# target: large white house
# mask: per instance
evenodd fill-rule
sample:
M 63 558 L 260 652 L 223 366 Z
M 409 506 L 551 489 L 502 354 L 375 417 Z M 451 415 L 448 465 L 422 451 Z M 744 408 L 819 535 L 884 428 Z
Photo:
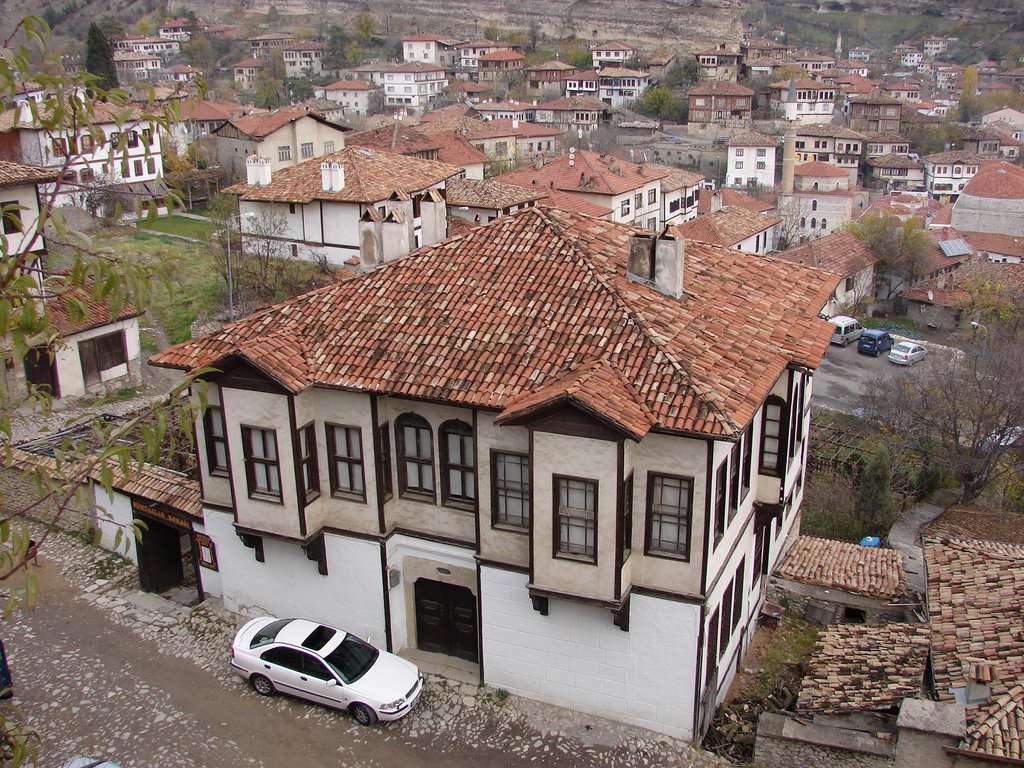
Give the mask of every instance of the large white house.
M 778 139 L 755 132 L 747 132 L 731 137 L 728 142 L 727 167 L 724 184 L 735 188 L 772 189 L 775 185 L 775 168 Z
M 243 240 L 271 236 L 296 257 L 340 265 L 353 258 L 365 268 L 405 255 L 418 246 L 434 243 L 446 236 L 445 202 L 440 193 L 448 179 L 465 174 L 463 168 L 432 160 L 356 147 L 348 148 L 274 172 L 269 158 L 252 155 L 247 162 L 247 182 L 227 188 L 225 193 L 238 195 Z
M 924 166 L 924 186 L 930 195 L 955 201 L 960 193 L 977 172 L 983 159 L 975 153 L 962 150 L 952 150 L 928 155 L 923 158 Z
M 165 212 L 161 136 L 156 124 L 137 109 L 101 102 L 91 104 L 91 114 L 78 125 L 50 129 L 34 118 L 25 103 L 0 115 L 0 135 L 4 135 L 0 158 L 29 165 L 59 168 L 63 176 L 61 191 L 52 202 L 58 206 L 71 205 L 93 209 L 106 205 L 101 198 L 112 204 L 113 196 L 118 196 L 127 216 L 133 216 L 134 201 L 157 203 L 159 212 Z
M 798 525 L 803 494 L 812 376 L 830 340 L 830 326 L 816 315 L 836 284 L 829 273 L 539 206 L 520 211 L 386 265 L 286 302 L 215 333 L 161 351 L 150 362 L 187 371 L 209 366 L 206 414 L 196 422 L 205 532 L 219 567 L 209 591 L 220 589 L 227 607 L 336 622 L 397 652 L 410 649 L 464 660 L 486 685 L 688 739 L 703 732 L 741 663 L 761 607 L 766 581 Z
M 392 67 L 383 71 L 382 77 L 386 107 L 395 110 L 403 110 L 413 115 L 421 115 L 442 99 L 444 90 L 448 85 L 447 71 L 442 67 L 434 64 L 414 62 Z

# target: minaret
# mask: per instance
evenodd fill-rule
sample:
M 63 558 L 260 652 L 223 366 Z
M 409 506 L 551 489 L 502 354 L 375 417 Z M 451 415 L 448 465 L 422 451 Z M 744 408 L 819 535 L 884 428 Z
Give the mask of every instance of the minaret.
M 842 42 L 842 33 L 841 29 L 837 31 L 836 45 L 835 52 L 837 63 L 842 60 L 842 51 L 843 47 Z

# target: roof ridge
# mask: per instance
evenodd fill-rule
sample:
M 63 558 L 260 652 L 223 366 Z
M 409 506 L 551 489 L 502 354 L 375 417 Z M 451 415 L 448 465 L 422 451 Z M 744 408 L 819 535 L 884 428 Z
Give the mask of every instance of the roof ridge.
M 579 238 L 575 236 L 570 244 L 574 256 L 604 289 L 614 296 L 617 307 L 628 317 L 628 321 L 640 330 L 642 338 L 650 342 L 666 360 L 673 370 L 683 377 L 685 385 L 691 388 L 702 404 L 722 423 L 729 426 L 735 432 L 739 428 L 716 406 L 708 399 L 707 394 L 687 367 L 668 351 L 666 340 L 644 321 L 643 315 L 635 310 L 615 286 L 602 275 L 590 261 L 577 255 Z M 552 221 L 550 213 L 537 211 L 543 215 L 561 239 L 565 241 L 565 236 L 556 222 Z M 643 402 L 645 409 L 649 407 Z

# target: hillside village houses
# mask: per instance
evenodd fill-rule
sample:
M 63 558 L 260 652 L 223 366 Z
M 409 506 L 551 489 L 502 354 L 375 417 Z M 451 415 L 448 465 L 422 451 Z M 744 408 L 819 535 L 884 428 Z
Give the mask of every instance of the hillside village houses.
M 188 370 L 210 365 L 207 414 L 198 421 L 204 529 L 217 553 L 219 588 L 228 606 L 259 604 L 270 612 L 303 613 L 344 624 L 395 651 L 416 648 L 465 660 L 484 682 L 519 694 L 687 738 L 702 732 L 735 673 L 761 606 L 763 585 L 794 531 L 802 496 L 812 375 L 831 337 L 830 326 L 815 315 L 836 284 L 830 273 L 657 234 L 550 208 L 530 208 L 236 323 L 222 332 L 156 353 L 153 363 Z M 565 309 L 545 324 L 515 321 L 539 302 Z M 734 334 L 738 311 L 753 333 Z
M 35 166 L 61 168 L 66 180 L 53 202 L 57 206 L 71 205 L 94 210 L 101 209 L 116 195 L 122 197 L 125 218 L 134 217 L 134 202 L 156 203 L 158 213 L 166 214 L 160 132 L 153 121 L 134 108 L 127 109 L 108 103 L 94 104 L 90 131 L 83 126 L 50 130 L 43 127 L 25 104 L 0 114 L 0 159 Z M 101 188 L 111 194 L 103 194 Z
M 104 394 L 107 390 L 137 384 L 141 379 L 140 311 L 128 303 L 112 313 L 109 303 L 96 300 L 84 290 L 55 295 L 42 290 L 42 281 L 48 273 L 44 262 L 48 244 L 43 234 L 36 235 L 41 209 L 50 202 L 62 168 L 58 165 L 30 165 L 0 159 L 0 206 L 5 208 L 0 233 L 6 241 L 6 255 L 13 263 L 19 259 L 39 286 L 37 301 L 43 304 L 51 319 L 52 339 L 36 339 L 19 367 L 9 363 L 3 371 L 5 391 L 11 394 L 22 392 L 29 386 L 45 388 L 56 400 L 93 394 Z M 71 302 L 80 303 L 81 315 L 70 310 Z
M 444 199 L 440 193 L 447 180 L 464 174 L 461 168 L 441 162 L 354 146 L 277 170 L 266 156 L 250 155 L 246 162 L 246 182 L 225 189 L 225 193 L 238 195 L 243 243 L 247 237 L 258 238 L 266 234 L 267 223 L 279 223 L 280 230 L 272 236 L 291 257 L 341 266 L 353 258 L 355 264 L 369 267 L 406 255 L 414 248 L 437 242 L 447 235 Z
M 210 133 L 215 137 L 218 164 L 229 169 L 236 178 L 244 178 L 247 172 L 247 162 L 250 157 L 266 158 L 272 170 L 278 170 L 302 161 L 328 154 L 344 147 L 344 134 L 347 129 L 303 108 L 282 108 L 273 112 L 248 115 L 227 120 Z

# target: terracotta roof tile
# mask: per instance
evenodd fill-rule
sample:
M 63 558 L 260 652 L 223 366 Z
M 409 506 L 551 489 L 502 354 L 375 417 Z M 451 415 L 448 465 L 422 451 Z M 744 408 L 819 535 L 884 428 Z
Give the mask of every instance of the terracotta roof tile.
M 539 104 L 535 109 L 540 110 L 565 111 L 594 111 L 601 112 L 614 110 L 611 106 L 597 99 L 588 96 L 576 95 Z
M 819 637 L 802 683 L 797 703 L 798 712 L 832 714 L 866 711 L 888 711 L 897 709 L 904 698 L 916 698 L 921 695 L 930 641 L 930 633 L 927 625 L 893 623 L 879 626 L 852 624 L 841 624 L 827 627 Z
M 530 188 L 549 188 L 594 195 L 614 195 L 640 188 L 651 181 L 666 177 L 668 173 L 659 166 L 648 164 L 637 164 L 589 151 L 575 152 L 572 167 L 568 155 L 556 157 L 539 169 L 529 166 L 498 176 L 500 181 Z
M 682 168 L 655 163 L 647 163 L 644 167 L 652 167 L 665 172 L 665 176 L 661 179 L 661 188 L 663 193 L 691 187 L 696 187 L 708 177 L 703 173 L 687 170 Z
M 107 102 L 90 102 L 90 114 L 80 116 L 77 121 L 81 126 L 87 123 L 91 125 L 110 124 L 124 124 L 143 119 L 144 111 L 138 107 L 130 104 L 119 105 Z M 7 132 L 17 128 L 32 130 L 43 130 L 38 121 L 26 123 L 18 119 L 20 108 L 12 108 L 0 114 L 0 133 Z M 71 112 L 75 105 L 75 101 L 65 98 L 62 106 L 67 112 L 68 121 L 72 119 Z M 44 116 L 49 117 L 51 112 L 44 106 Z
M 287 108 L 264 114 L 256 114 L 235 118 L 227 122 L 240 131 L 254 138 L 259 139 L 266 137 L 284 126 L 306 117 L 330 125 L 340 131 L 345 130 L 304 109 L 291 109 Z
M 805 136 L 823 138 L 836 138 L 856 140 L 864 140 L 865 136 L 857 131 L 831 124 L 823 123 L 825 124 L 810 124 L 797 126 L 796 130 L 796 134 L 799 138 Z
M 711 244 L 729 247 L 734 247 L 746 239 L 771 228 L 781 222 L 780 218 L 735 207 L 700 215 L 694 219 L 672 227 L 672 231 L 679 236 Z
M 994 302 L 996 296 L 1004 295 L 1008 310 L 1024 300 L 1024 264 L 990 262 L 986 259 L 965 264 L 949 274 L 918 283 L 904 291 L 902 295 L 904 299 L 953 308 L 967 306 L 971 301 L 970 286 L 982 284 L 988 286 Z
M 1008 758 L 1015 761 L 1024 761 L 1024 685 L 1018 684 L 1003 694 L 995 697 L 991 703 L 983 707 L 969 724 L 965 736 L 960 745 L 962 749 L 1002 758 Z
M 1024 545 L 1024 527 L 1019 514 L 1010 512 L 997 512 L 964 505 L 955 505 L 948 508 L 925 529 L 925 536 L 933 538 L 940 538 L 944 537 L 998 541 L 1016 545 Z
M 380 88 L 380 86 L 365 80 L 355 79 L 349 80 L 339 80 L 322 87 L 327 91 L 348 90 L 372 90 Z
M 769 136 L 753 131 L 749 131 L 732 136 L 728 142 L 728 146 L 751 147 L 777 147 L 779 142 L 777 138 Z
M 440 132 L 430 133 L 414 128 L 406 127 L 397 121 L 392 125 L 353 134 L 346 137 L 346 146 L 351 147 L 358 147 L 415 156 L 425 152 L 435 152 L 438 161 L 462 166 L 486 163 L 488 159 L 487 155 L 472 145 L 460 132 Z
M 825 269 L 845 277 L 850 276 L 871 265 L 877 263 L 879 259 L 864 242 L 849 232 L 839 232 L 813 240 L 775 255 L 785 260 Z
M 446 183 L 445 196 L 448 206 L 462 206 L 491 208 L 499 210 L 509 207 L 544 198 L 544 191 L 535 191 L 490 180 L 452 179 Z
M 794 169 L 794 175 L 802 177 L 836 178 L 843 177 L 849 177 L 849 172 L 823 161 L 811 161 L 813 162 L 804 163 L 797 165 Z
M 889 154 L 881 156 L 867 159 L 867 164 L 873 167 L 880 168 L 890 168 L 897 169 L 904 168 L 910 170 L 923 170 L 923 166 L 920 161 L 903 155 L 893 154 Z
M 116 314 L 112 312 L 109 301 L 92 299 L 90 285 L 84 289 L 59 290 L 59 292 L 44 301 L 45 310 L 50 319 L 51 329 L 62 336 L 65 336 L 141 315 L 141 311 L 129 302 L 120 307 Z M 71 305 L 74 302 L 78 308 L 84 308 L 84 316 L 78 317 L 76 308 L 75 319 L 72 319 Z
M 187 514 L 196 519 L 202 519 L 201 491 L 198 482 L 181 473 L 157 465 L 145 464 L 141 467 L 133 466 L 125 473 L 114 463 L 113 467 L 113 487 L 126 493 L 143 498 L 149 501 L 164 504 Z
M 980 165 L 983 159 L 977 154 L 963 150 L 953 150 L 944 152 L 936 153 L 924 156 L 924 161 L 934 164 L 951 164 Z
M 60 175 L 60 167 L 45 167 L 33 166 L 4 160 L 0 160 L 0 188 L 57 181 Z
M 304 295 L 239 321 L 215 334 L 168 348 L 150 358 L 154 364 L 190 370 L 240 354 L 253 354 L 248 342 L 278 332 L 304 336 L 305 345 L 288 340 L 289 353 L 305 354 L 308 367 L 293 364 L 289 390 L 314 385 L 429 399 L 496 410 L 563 379 L 575 366 L 603 360 L 636 392 L 634 406 L 616 402 L 601 413 L 635 429 L 637 414 L 647 408 L 658 428 L 716 435 L 738 435 L 789 364 L 817 367 L 831 337 L 830 326 L 815 315 L 836 285 L 834 275 L 766 257 L 750 261 L 748 254 L 693 242 L 685 244 L 685 295 L 678 300 L 629 279 L 624 273 L 629 237 L 646 231 L 542 206 L 500 218 L 467 234 L 414 252 L 409 257 Z M 275 379 L 286 380 L 276 357 L 266 366 Z
M 735 207 L 760 213 L 774 212 L 776 205 L 772 202 L 758 199 L 744 193 L 728 188 L 723 188 L 717 191 L 721 194 L 723 208 Z M 710 213 L 712 193 L 706 190 L 698 199 L 698 213 Z
M 895 599 L 904 593 L 906 578 L 899 552 L 893 549 L 864 547 L 857 544 L 800 535 L 776 574 L 782 578 L 873 597 Z
M 716 81 L 708 83 L 701 84 L 691 88 L 688 93 L 689 96 L 754 96 L 755 92 L 747 87 L 735 83 L 724 81 Z
M 611 216 L 614 212 L 612 208 L 600 205 L 575 194 L 554 189 L 548 189 L 545 199 L 545 203 L 560 210 L 573 213 L 578 213 L 599 218 L 605 218 Z
M 239 195 L 241 200 L 307 203 L 316 200 L 330 200 L 344 202 L 375 202 L 386 199 L 397 190 L 412 192 L 430 187 L 462 172 L 458 166 L 387 152 L 358 148 L 344 149 L 279 170 L 272 175 L 271 183 L 265 186 L 237 184 L 222 191 Z M 321 166 L 322 162 L 342 164 L 345 175 L 345 187 L 339 191 L 329 192 L 323 189 Z
M 962 195 L 995 199 L 1012 199 L 1017 200 L 1024 199 L 1024 168 L 1002 161 L 984 162 L 962 191 Z
M 978 540 L 926 538 L 924 542 L 929 612 L 932 629 L 932 662 L 935 693 L 941 701 L 953 701 L 952 688 L 966 686 L 973 662 L 982 661 L 994 665 L 991 687 L 993 696 L 1005 693 L 1024 679 L 1024 602 L 1020 599 L 1024 591 L 1024 546 Z M 968 708 L 968 722 L 974 722 L 978 713 L 977 708 Z
M 481 62 L 504 61 L 520 61 L 524 59 L 524 55 L 520 52 L 508 49 L 502 49 L 480 55 L 477 60 Z
M 1015 237 L 1011 235 L 995 233 L 962 231 L 962 234 L 976 252 L 986 252 L 1009 256 L 1014 256 L 1024 259 L 1024 237 Z

